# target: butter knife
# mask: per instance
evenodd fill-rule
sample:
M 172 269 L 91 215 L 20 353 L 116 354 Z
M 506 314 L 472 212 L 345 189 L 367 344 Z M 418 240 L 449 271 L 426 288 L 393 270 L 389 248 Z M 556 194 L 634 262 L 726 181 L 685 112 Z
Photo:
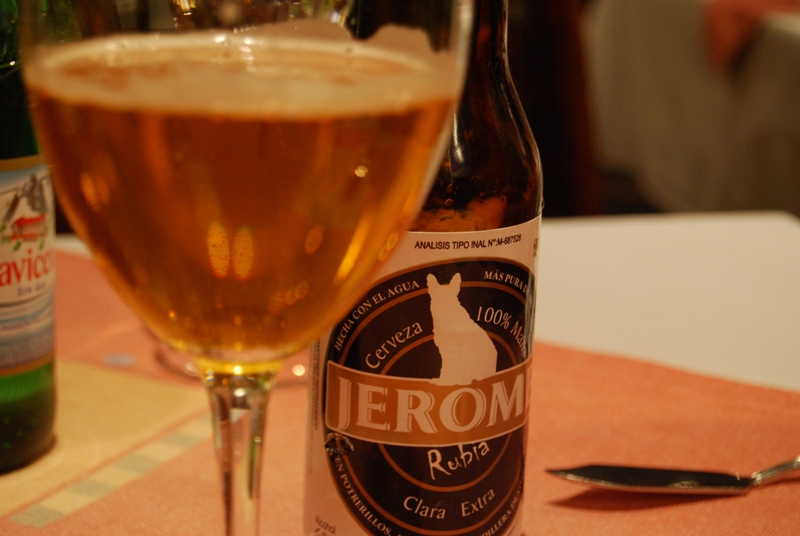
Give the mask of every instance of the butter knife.
M 654 493 L 737 495 L 746 493 L 756 486 L 774 482 L 795 472 L 800 472 L 800 455 L 793 460 L 782 463 L 754 473 L 750 477 L 736 474 L 678 469 L 664 469 L 607 465 L 590 465 L 568 469 L 546 469 L 546 472 L 573 482 L 597 488 L 612 489 L 620 491 Z

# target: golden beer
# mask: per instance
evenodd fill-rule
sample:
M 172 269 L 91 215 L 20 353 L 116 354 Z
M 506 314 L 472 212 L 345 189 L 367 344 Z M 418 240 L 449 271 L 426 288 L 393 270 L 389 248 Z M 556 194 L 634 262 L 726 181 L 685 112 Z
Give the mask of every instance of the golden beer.
M 106 276 L 131 307 L 156 333 L 177 346 L 197 351 L 269 348 L 278 357 L 299 349 L 342 314 L 347 302 L 393 245 L 409 218 L 443 141 L 441 134 L 456 95 L 451 72 L 436 63 L 437 54 L 407 55 L 358 42 L 336 42 L 211 33 L 181 36 L 122 36 L 67 45 L 31 58 L 26 73 L 34 116 L 61 201 L 77 233 L 88 243 Z

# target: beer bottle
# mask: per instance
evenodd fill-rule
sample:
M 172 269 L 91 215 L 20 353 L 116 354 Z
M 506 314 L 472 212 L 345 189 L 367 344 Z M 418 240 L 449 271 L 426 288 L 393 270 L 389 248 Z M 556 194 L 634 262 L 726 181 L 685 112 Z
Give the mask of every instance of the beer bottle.
M 542 183 L 537 149 L 509 75 L 505 45 L 507 0 L 475 0 L 476 20 L 465 92 L 456 116 L 448 150 L 430 195 L 410 231 L 401 238 L 370 289 L 330 334 L 312 347 L 308 466 L 306 473 L 304 534 L 442 535 L 447 534 L 519 534 L 528 412 L 529 368 L 532 345 L 538 237 L 542 200 Z
M 53 363 L 54 337 L 54 251 L 55 229 L 54 200 L 48 172 L 41 159 L 28 112 L 19 64 L 17 30 L 18 9 L 14 0 L 3 0 L 0 4 L 0 343 L 0 473 L 28 463 L 48 450 L 53 443 L 53 427 L 55 411 L 55 396 Z

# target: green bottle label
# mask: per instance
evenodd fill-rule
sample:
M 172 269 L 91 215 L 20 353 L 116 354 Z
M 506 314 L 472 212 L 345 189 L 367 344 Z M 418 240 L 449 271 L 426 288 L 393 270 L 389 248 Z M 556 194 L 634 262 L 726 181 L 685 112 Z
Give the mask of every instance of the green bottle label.
M 53 358 L 54 338 L 55 231 L 54 220 L 54 200 L 48 171 L 38 157 L 0 160 L 0 376 L 20 373 L 40 365 L 42 361 Z

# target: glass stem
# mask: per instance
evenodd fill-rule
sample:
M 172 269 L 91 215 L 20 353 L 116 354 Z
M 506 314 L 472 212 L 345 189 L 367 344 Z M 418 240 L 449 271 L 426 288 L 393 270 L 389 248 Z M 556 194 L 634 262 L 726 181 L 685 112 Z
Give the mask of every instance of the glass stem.
M 279 366 L 254 373 L 233 374 L 216 372 L 212 370 L 201 371 L 209 396 L 213 421 L 215 448 L 222 476 L 226 536 L 257 536 L 258 527 L 259 499 L 261 463 L 264 441 L 269 393 L 274 385 Z

